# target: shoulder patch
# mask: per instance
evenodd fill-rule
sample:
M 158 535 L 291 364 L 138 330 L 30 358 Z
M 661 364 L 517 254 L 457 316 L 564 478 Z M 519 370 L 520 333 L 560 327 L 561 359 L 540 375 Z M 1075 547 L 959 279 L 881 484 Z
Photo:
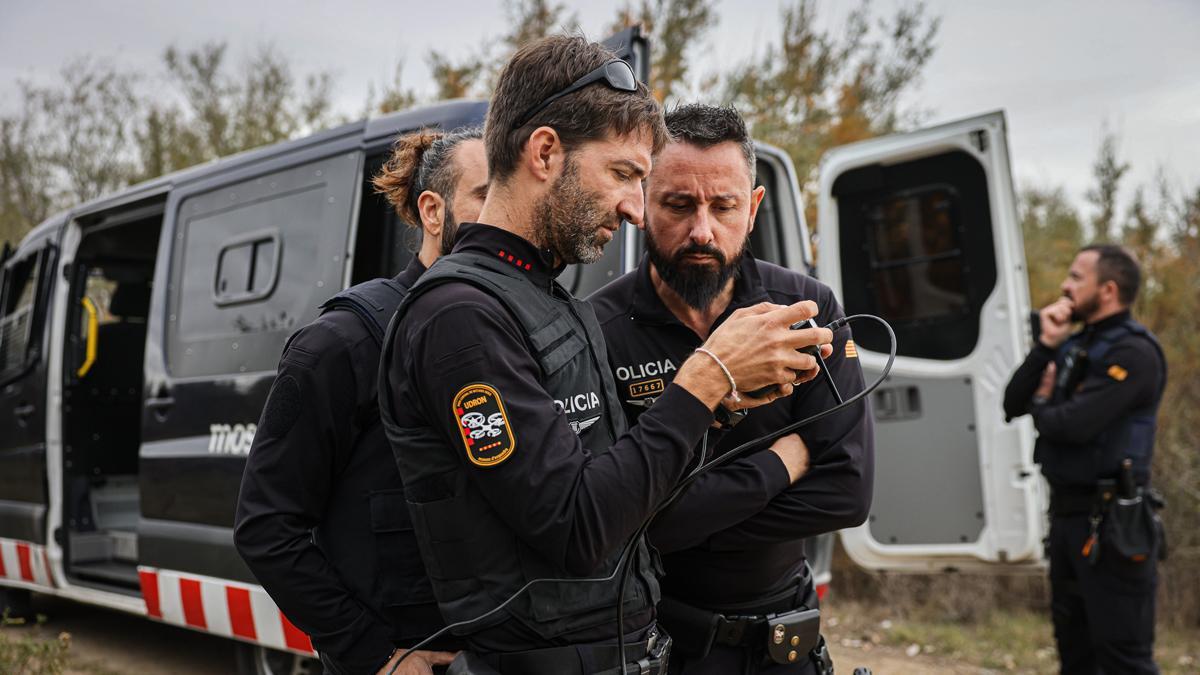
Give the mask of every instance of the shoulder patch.
M 475 383 L 463 387 L 453 399 L 453 411 L 458 424 L 468 459 L 477 466 L 486 467 L 495 466 L 509 457 L 515 448 L 515 439 L 501 398 L 497 390 L 487 384 Z
M 856 346 L 853 339 L 847 339 L 845 346 L 845 358 L 858 358 L 858 354 Z
M 1128 371 L 1119 365 L 1114 364 L 1108 368 L 1107 373 L 1111 378 L 1119 382 L 1124 381 L 1128 375 Z

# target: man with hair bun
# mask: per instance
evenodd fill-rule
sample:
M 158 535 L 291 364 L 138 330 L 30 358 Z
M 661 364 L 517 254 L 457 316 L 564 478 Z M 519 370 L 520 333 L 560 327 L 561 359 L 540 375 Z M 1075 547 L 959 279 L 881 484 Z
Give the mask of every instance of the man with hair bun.
M 1141 269 L 1129 250 L 1114 244 L 1093 244 L 1079 250 L 1060 288 L 1062 296 L 1038 312 L 1033 348 L 1012 376 L 1005 392 L 1004 409 L 1008 420 L 1029 414 L 1038 433 L 1033 457 L 1050 487 L 1048 553 L 1052 618 L 1062 674 L 1150 674 L 1159 672 L 1153 660 L 1157 561 L 1165 556 L 1165 542 L 1156 510 L 1163 506 L 1150 484 L 1157 411 L 1166 386 L 1167 364 L 1157 338 L 1130 315 L 1141 281 Z M 1072 325 L 1079 321 L 1084 327 L 1072 334 Z
M 322 305 L 322 315 L 288 339 L 247 460 L 236 513 L 235 546 L 251 570 L 291 622 L 310 636 L 328 674 L 389 673 L 408 647 L 443 627 L 405 510 L 402 482 L 378 418 L 377 373 L 383 330 L 407 290 L 451 244 L 460 219 L 476 220 L 488 186 L 481 131 L 475 128 L 444 133 L 427 129 L 398 138 L 390 158 L 372 182 L 405 222 L 422 232 L 419 248 L 407 268 L 394 279 L 375 279 L 345 290 Z M 408 657 L 396 672 L 405 675 L 431 674 L 432 666 L 449 664 L 453 653 L 421 650 Z M 455 648 L 454 643 L 439 643 L 439 648 Z

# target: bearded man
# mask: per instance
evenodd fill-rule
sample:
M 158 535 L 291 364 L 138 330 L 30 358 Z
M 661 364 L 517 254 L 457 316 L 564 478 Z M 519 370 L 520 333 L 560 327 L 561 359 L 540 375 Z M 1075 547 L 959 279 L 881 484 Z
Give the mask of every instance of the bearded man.
M 1149 488 L 1157 411 L 1167 383 L 1166 361 L 1155 335 L 1132 318 L 1130 309 L 1137 296 L 1142 272 L 1133 255 L 1118 244 L 1096 244 L 1080 249 L 1061 285 L 1062 297 L 1039 311 L 1033 348 L 1011 378 L 1005 392 L 1004 405 L 1007 420 L 1030 414 L 1038 434 L 1034 457 L 1050 487 L 1049 575 L 1052 594 L 1052 616 L 1062 674 L 1106 673 L 1150 674 L 1159 672 L 1153 660 L 1157 556 L 1164 545 L 1160 522 L 1150 508 L 1155 500 Z M 1084 328 L 1072 334 L 1072 325 L 1081 322 Z
M 606 49 L 581 37 L 552 36 L 518 49 L 500 74 L 484 128 L 490 187 L 477 224 L 463 226 L 451 254 L 438 260 L 414 286 L 389 328 L 379 381 L 381 415 L 399 467 L 415 532 L 440 611 L 468 644 L 451 672 L 544 674 L 665 673 L 667 641 L 658 634 L 652 610 L 659 593 L 653 562 L 642 541 L 627 542 L 680 478 L 722 398 L 740 399 L 739 391 L 778 385 L 777 393 L 741 405 L 757 405 L 791 393 L 793 381 L 815 374 L 816 359 L 795 349 L 830 342 L 828 329 L 788 330 L 790 324 L 817 314 L 814 303 L 764 304 L 738 312 L 704 342 L 704 350 L 683 362 L 655 409 L 627 429 L 594 313 L 554 281 L 566 264 L 596 261 L 623 222 L 641 223 L 644 204 L 642 181 L 665 138 L 661 111 L 645 85 L 637 82 L 630 66 Z M 625 648 L 618 647 L 618 568 L 632 565 L 620 629 Z
M 650 542 L 662 553 L 665 572 L 658 620 L 675 639 L 671 673 L 825 673 L 832 667 L 817 637 L 817 598 L 803 548 L 803 539 L 864 522 L 872 495 L 873 449 L 871 420 L 864 403 L 841 411 L 702 476 L 650 529 Z M 765 188 L 755 186 L 755 148 L 737 111 L 693 103 L 665 115 L 671 140 L 657 158 L 647 182 L 647 206 L 643 224 L 648 252 L 636 269 L 590 297 L 605 335 L 621 401 L 632 424 L 658 412 L 665 392 L 693 351 L 743 309 L 762 302 L 789 304 L 803 300 L 817 303 L 817 323 L 822 326 L 844 315 L 831 290 L 811 277 L 755 259 L 746 246 Z M 710 460 L 746 442 L 838 404 L 823 383 L 798 380 L 795 391 L 745 416 L 722 414 L 722 428 L 710 430 L 705 440 Z M 848 328 L 837 333 L 825 364 L 845 399 L 863 390 L 863 378 Z M 779 624 L 785 623 L 786 647 L 769 655 L 768 644 Z

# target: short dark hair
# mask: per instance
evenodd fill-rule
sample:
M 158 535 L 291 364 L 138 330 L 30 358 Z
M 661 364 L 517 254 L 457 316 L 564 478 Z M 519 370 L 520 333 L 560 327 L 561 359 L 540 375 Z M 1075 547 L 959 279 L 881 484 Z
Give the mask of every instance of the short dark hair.
M 1096 251 L 1099 257 L 1096 264 L 1099 283 L 1114 282 L 1118 289 L 1118 298 L 1122 305 L 1130 307 L 1136 299 L 1141 279 L 1140 267 L 1133 253 L 1125 247 L 1114 244 L 1092 244 L 1082 248 L 1080 252 Z
M 417 202 L 421 193 L 427 190 L 442 196 L 449 210 L 452 204 L 454 188 L 461 175 L 461 170 L 451 159 L 456 148 L 464 141 L 482 139 L 482 129 L 475 125 L 448 132 L 425 129 L 402 136 L 396 140 L 390 157 L 372 181 L 377 193 L 383 194 L 401 218 L 411 225 L 421 227 L 421 220 Z
M 666 135 L 660 107 L 645 84 L 639 82 L 635 92 L 615 90 L 602 82 L 590 85 L 554 101 L 519 128 L 513 128 L 520 118 L 544 100 L 586 74 L 616 57 L 612 51 L 581 36 L 553 35 L 535 41 L 519 49 L 502 68 L 488 111 L 484 134 L 490 180 L 504 181 L 515 171 L 523 147 L 534 130 L 545 125 L 556 130 L 565 148 L 570 152 L 581 143 L 601 138 L 611 131 L 623 136 L 643 129 L 650 133 L 655 154 L 665 145 Z
M 698 103 L 679 105 L 665 114 L 665 123 L 672 141 L 688 143 L 704 149 L 726 142 L 733 142 L 738 145 L 747 162 L 752 187 L 756 179 L 756 156 L 753 142 L 742 117 L 733 106 L 716 106 Z

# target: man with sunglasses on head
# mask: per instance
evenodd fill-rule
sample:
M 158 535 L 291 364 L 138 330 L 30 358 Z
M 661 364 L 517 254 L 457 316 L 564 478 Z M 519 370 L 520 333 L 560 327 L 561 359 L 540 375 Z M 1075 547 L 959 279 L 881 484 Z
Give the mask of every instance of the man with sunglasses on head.
M 658 619 L 674 641 L 670 671 L 690 675 L 719 675 L 727 673 L 818 674 L 833 671 L 828 655 L 818 636 L 817 596 L 804 551 L 804 538 L 863 523 L 870 505 L 873 462 L 872 426 L 863 402 L 823 419 L 702 475 L 649 529 L 650 541 L 663 556 L 664 574 Z M 762 302 L 788 304 L 807 298 L 818 304 L 817 324 L 822 326 L 845 315 L 831 290 L 811 277 L 756 259 L 747 246 L 766 188 L 755 185 L 756 161 L 754 144 L 739 113 L 733 109 L 692 103 L 668 112 L 665 119 L 671 140 L 657 156 L 646 184 L 646 212 L 642 223 L 647 251 L 638 268 L 590 296 L 606 340 L 620 398 L 632 423 L 653 412 L 684 359 L 738 310 Z M 707 459 L 719 457 L 736 447 L 839 404 L 826 380 L 797 383 L 793 394 L 747 414 L 721 414 L 721 424 L 706 435 Z M 848 327 L 838 331 L 823 365 L 844 400 L 864 390 L 864 382 Z M 784 627 L 777 641 L 775 626 Z
M 468 645 L 450 672 L 560 675 L 634 672 L 663 674 L 669 643 L 653 623 L 658 591 L 655 566 L 643 541 L 632 536 L 679 481 L 719 402 L 727 397 L 749 407 L 789 394 L 797 374 L 814 370 L 816 360 L 795 350 L 832 340 L 829 330 L 790 331 L 787 326 L 817 313 L 813 302 L 786 306 L 763 304 L 734 313 L 680 369 L 673 383 L 635 427 L 627 429 L 594 313 L 554 280 L 567 264 L 596 262 L 624 221 L 641 222 L 644 203 L 641 184 L 666 136 L 659 106 L 628 65 L 602 46 L 580 37 L 551 36 L 519 49 L 501 72 L 484 127 L 490 190 L 477 224 L 464 225 L 450 255 L 440 259 L 414 287 L 390 326 L 380 373 L 380 410 L 400 469 L 416 534 L 442 614 Z M 618 569 L 631 564 L 622 607 L 624 652 L 617 645 Z M 739 392 L 774 385 L 780 390 L 760 400 L 743 399 Z

